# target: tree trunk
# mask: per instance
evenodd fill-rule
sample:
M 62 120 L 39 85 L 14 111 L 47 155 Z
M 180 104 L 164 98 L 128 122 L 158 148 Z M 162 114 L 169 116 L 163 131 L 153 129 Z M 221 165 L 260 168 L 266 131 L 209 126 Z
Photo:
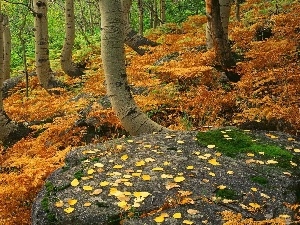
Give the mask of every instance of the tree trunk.
M 10 72 L 11 54 L 11 34 L 9 26 L 9 20 L 7 15 L 4 15 L 3 22 L 3 26 L 4 32 L 3 30 L 4 37 L 3 35 L 4 51 L 4 80 L 9 79 L 10 77 Z
M 228 19 L 224 17 L 227 15 L 227 9 L 222 12 L 226 12 L 224 15 L 220 10 L 220 5 L 219 0 L 207 0 L 206 2 L 206 6 L 208 22 L 208 27 L 210 27 L 210 30 L 213 41 L 213 45 L 215 49 L 216 53 L 216 57 L 218 62 L 225 71 L 235 65 L 235 62 L 233 56 L 232 57 L 230 46 L 228 40 L 228 31 L 224 32 L 223 26 L 227 26 L 228 28 Z M 225 3 L 223 3 L 223 7 L 225 7 Z
M 161 25 L 165 23 L 166 21 L 166 0 L 160 0 L 160 23 Z
M 143 35 L 144 25 L 144 11 L 143 4 L 143 0 L 138 0 L 138 5 L 139 21 L 139 35 L 143 36 L 141 35 Z
M 157 46 L 158 44 L 140 35 L 133 29 L 131 27 L 129 23 L 129 19 L 128 17 L 132 1 L 133 0 L 122 0 L 123 20 L 124 18 L 125 24 L 125 43 L 140 55 L 144 55 L 145 54 L 145 50 L 140 48 L 140 46 L 145 46 L 143 45 L 152 46 Z
M 228 27 L 230 12 L 230 0 L 219 0 L 218 2 L 220 3 L 219 10 L 220 11 L 221 23 L 223 28 L 224 36 L 227 40 L 228 42 Z M 206 26 L 206 39 L 207 49 L 209 49 L 213 48 L 213 39 L 211 27 L 211 23 L 208 22 Z M 206 0 L 206 7 L 207 17 L 211 17 L 211 13 L 207 12 L 210 11 L 211 11 L 211 0 Z
M 158 9 L 157 0 L 153 0 L 153 4 L 154 14 L 154 21 L 153 19 L 154 25 L 153 23 L 153 28 L 157 28 L 158 24 L 159 24 L 158 15 Z
M 235 10 L 235 14 L 237 21 L 240 21 L 240 1 L 239 0 L 235 0 L 236 9 Z
M 34 21 L 35 29 L 35 51 L 36 69 L 37 75 L 40 83 L 43 88 L 47 89 L 51 88 L 51 85 L 53 78 L 51 75 L 50 63 L 49 58 L 49 53 L 48 32 L 47 9 L 47 0 L 33 0 L 34 10 L 36 12 Z
M 136 135 L 146 133 L 151 133 L 155 131 L 167 131 L 167 129 L 159 125 L 147 117 L 136 104 L 130 92 L 130 88 L 128 84 L 125 66 L 124 38 L 124 29 L 125 25 L 124 18 L 122 14 L 122 6 L 120 0 L 100 0 L 101 24 L 101 52 L 107 88 L 107 93 L 112 103 L 112 107 L 125 129 L 132 135 Z
M 3 107 L 3 103 L 2 90 L 4 79 L 4 39 L 3 41 L 4 34 L 3 36 L 4 30 L 3 25 L 4 17 L 0 10 L 0 91 L 0 116 L 4 109 Z M 1 1 L 0 3 L 1 5 Z
M 11 121 L 7 116 L 4 111 L 2 93 L 2 88 L 4 80 L 4 38 L 3 40 L 4 34 L 4 27 L 3 25 L 4 17 L 2 13 L 0 8 L 0 144 L 2 144 L 13 130 L 16 128 L 15 124 L 11 122 Z
M 74 44 L 75 38 L 75 26 L 74 5 L 74 0 L 66 0 L 65 3 L 65 38 L 60 60 L 63 71 L 68 75 L 72 77 L 74 77 L 81 76 L 83 73 L 82 69 L 76 66 L 76 65 L 72 60 L 72 49 Z

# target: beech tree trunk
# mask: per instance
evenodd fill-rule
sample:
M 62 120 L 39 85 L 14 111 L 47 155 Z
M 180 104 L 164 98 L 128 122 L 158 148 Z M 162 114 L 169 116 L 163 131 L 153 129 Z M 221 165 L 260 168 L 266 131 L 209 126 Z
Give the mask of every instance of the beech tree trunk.
M 160 0 L 160 23 L 161 25 L 166 22 L 166 0 Z
M 43 88 L 48 89 L 52 87 L 51 85 L 53 78 L 51 74 L 50 64 L 49 57 L 49 53 L 48 32 L 47 9 L 47 0 L 33 0 L 33 4 L 35 13 L 34 25 L 35 29 L 35 52 L 36 68 L 36 72 L 40 83 Z
M 3 101 L 2 90 L 4 79 L 4 41 L 3 39 L 4 35 L 4 30 L 3 25 L 4 17 L 0 10 L 0 115 L 4 110 L 3 105 Z
M 1 12 L 1 7 L 0 9 L 0 143 L 3 143 L 9 135 L 16 127 L 14 123 L 8 118 L 4 111 L 2 93 L 2 89 L 4 78 L 4 40 L 3 36 L 4 32 L 4 28 L 3 24 L 4 18 L 3 14 Z
M 11 55 L 11 34 L 9 26 L 9 20 L 7 15 L 3 15 L 3 31 L 4 55 L 4 69 L 3 67 L 4 73 L 4 80 L 6 80 L 10 78 L 10 73 Z
M 219 0 L 219 8 L 221 20 L 221 22 L 224 34 L 224 39 L 225 37 L 228 42 L 228 27 L 230 12 L 231 5 L 230 4 L 230 0 Z M 211 24 L 209 21 L 206 26 L 206 39 L 207 49 L 210 49 L 214 47 L 213 42 L 212 29 Z M 211 4 L 212 4 L 211 0 L 206 0 L 206 8 L 207 16 L 210 17 L 211 17 L 211 13 L 207 12 L 210 11 L 211 11 Z
M 141 48 L 140 47 L 145 45 L 154 47 L 158 45 L 157 43 L 150 40 L 140 35 L 133 29 L 132 29 L 130 25 L 128 16 L 129 14 L 132 2 L 132 0 L 122 0 L 122 4 L 123 18 L 125 22 L 125 41 L 126 45 L 127 45 L 135 51 L 140 55 L 144 55 L 145 54 L 145 50 Z
M 228 24 L 229 13 L 227 13 L 229 7 L 230 12 L 230 5 L 223 2 L 223 8 L 226 4 L 226 9 L 222 13 L 220 10 L 220 5 L 219 0 L 206 0 L 206 10 L 208 21 L 208 26 L 210 29 L 210 33 L 212 37 L 213 43 L 213 47 L 215 48 L 217 60 L 223 69 L 226 70 L 234 66 L 235 65 L 235 61 L 231 53 L 231 49 L 228 41 Z M 226 26 L 227 28 L 225 31 L 224 26 Z M 222 15 L 225 11 L 227 12 Z
M 83 70 L 76 65 L 72 60 L 72 49 L 74 44 L 75 38 L 75 26 L 74 5 L 74 0 L 65 0 L 65 38 L 60 60 L 62 69 L 66 74 L 72 77 L 75 77 L 80 76 L 83 74 Z
M 149 133 L 163 131 L 167 131 L 167 129 L 159 125 L 147 117 L 136 104 L 131 94 L 127 79 L 125 64 L 124 39 L 125 37 L 124 29 L 125 25 L 124 17 L 122 14 L 122 3 L 118 0 L 100 0 L 101 24 L 101 52 L 107 88 L 107 93 L 112 103 L 112 107 L 125 129 L 132 135 L 137 135 L 145 133 Z
M 143 35 L 144 25 L 144 11 L 143 4 L 142 0 L 138 0 L 138 5 L 139 21 L 139 35 L 143 36 L 141 35 Z

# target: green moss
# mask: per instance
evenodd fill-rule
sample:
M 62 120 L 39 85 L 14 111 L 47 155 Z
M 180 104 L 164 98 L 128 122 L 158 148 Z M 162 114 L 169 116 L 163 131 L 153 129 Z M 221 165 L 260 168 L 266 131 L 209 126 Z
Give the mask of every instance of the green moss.
M 219 197 L 223 199 L 237 200 L 238 199 L 238 195 L 237 195 L 236 191 L 235 191 L 231 189 L 226 188 L 224 189 L 218 189 L 216 192 L 216 197 Z
M 90 161 L 94 162 L 98 162 L 99 160 L 99 158 L 97 157 L 94 158 Z
M 256 155 L 259 159 L 266 160 L 275 160 L 278 162 L 277 166 L 284 168 L 288 168 L 292 169 L 290 162 L 293 158 L 292 154 L 286 150 L 279 147 L 279 146 L 260 141 L 259 140 L 255 141 L 250 135 L 243 131 L 235 128 L 236 129 L 227 130 L 223 129 L 207 131 L 208 132 L 199 132 L 197 135 L 197 139 L 200 145 L 204 146 L 211 145 L 215 145 L 217 150 L 230 157 L 235 157 L 241 154 L 252 153 Z M 228 135 L 231 139 L 225 138 L 224 135 Z M 264 155 L 260 155 L 259 152 L 264 152 Z
M 57 218 L 56 218 L 55 214 L 50 211 L 49 206 L 50 196 L 52 196 L 57 190 L 57 188 L 50 182 L 46 182 L 45 185 L 46 190 L 45 197 L 42 199 L 41 204 L 42 208 L 45 212 L 47 216 L 48 222 L 51 224 L 55 224 L 57 222 Z
M 250 178 L 253 182 L 263 185 L 269 184 L 268 183 L 269 181 L 264 177 L 260 176 L 254 176 Z
M 84 171 L 82 170 L 78 170 L 80 171 L 75 172 L 74 177 L 79 180 L 84 176 Z

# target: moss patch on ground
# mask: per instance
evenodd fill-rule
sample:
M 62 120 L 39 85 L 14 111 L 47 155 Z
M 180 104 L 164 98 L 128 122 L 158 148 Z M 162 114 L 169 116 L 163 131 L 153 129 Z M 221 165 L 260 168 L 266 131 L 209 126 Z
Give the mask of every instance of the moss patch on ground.
M 253 154 L 252 156 L 270 163 L 269 164 L 275 165 L 287 169 L 293 169 L 291 162 L 295 156 L 291 152 L 276 145 L 265 142 L 260 140 L 254 139 L 249 132 L 244 131 L 236 128 L 231 129 L 222 129 L 212 130 L 205 132 L 199 132 L 197 135 L 197 139 L 200 145 L 205 146 L 211 145 L 213 147 L 218 151 L 221 152 L 227 156 L 234 158 L 242 154 L 249 155 Z

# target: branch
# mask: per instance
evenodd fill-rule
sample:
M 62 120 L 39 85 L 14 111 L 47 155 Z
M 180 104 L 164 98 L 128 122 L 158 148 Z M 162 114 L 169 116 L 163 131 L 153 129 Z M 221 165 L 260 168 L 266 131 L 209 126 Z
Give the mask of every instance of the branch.
M 25 7 L 31 12 L 33 12 L 31 13 L 35 16 L 37 14 L 29 5 L 29 4 L 22 3 L 18 2 L 14 2 L 6 0 L 3 1 L 11 4 L 20 5 L 21 5 Z

